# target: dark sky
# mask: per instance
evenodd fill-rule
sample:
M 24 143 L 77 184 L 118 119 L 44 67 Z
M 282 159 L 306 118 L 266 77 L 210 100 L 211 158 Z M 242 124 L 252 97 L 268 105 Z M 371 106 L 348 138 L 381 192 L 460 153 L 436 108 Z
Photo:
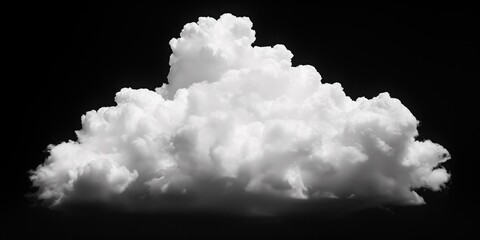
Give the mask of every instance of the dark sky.
M 293 6 L 294 2 L 265 4 L 191 4 L 176 0 L 174 4 L 101 4 L 93 3 L 20 6 L 14 9 L 15 16 L 8 28 L 8 44 L 4 46 L 11 55 L 8 70 L 14 73 L 5 80 L 8 88 L 3 88 L 8 114 L 3 115 L 9 123 L 6 127 L 9 141 L 6 173 L 8 190 L 2 194 L 8 214 L 7 228 L 17 235 L 62 237 L 71 234 L 78 236 L 134 236 L 138 233 L 144 236 L 166 235 L 235 235 L 244 237 L 265 236 L 282 236 L 286 234 L 313 235 L 355 235 L 361 233 L 383 236 L 407 237 L 418 234 L 431 234 L 443 237 L 457 237 L 472 231 L 477 216 L 473 214 L 478 190 L 473 136 L 478 132 L 477 82 L 479 78 L 478 69 L 478 10 L 471 6 L 441 8 L 414 8 L 400 7 L 378 8 L 325 8 L 313 5 Z M 324 82 L 340 82 L 348 95 L 354 98 L 361 96 L 373 97 L 384 91 L 401 100 L 421 122 L 419 129 L 421 139 L 430 139 L 450 150 L 453 159 L 444 165 L 453 176 L 446 191 L 438 193 L 420 191 L 428 205 L 419 207 L 368 210 L 343 219 L 327 220 L 315 216 L 278 219 L 239 219 L 199 216 L 143 216 L 123 214 L 92 214 L 80 216 L 48 211 L 40 207 L 33 207 L 25 194 L 32 191 L 27 171 L 42 163 L 47 155 L 46 145 L 76 138 L 74 131 L 80 129 L 80 116 L 87 111 L 114 104 L 114 94 L 123 87 L 154 89 L 166 81 L 170 51 L 168 41 L 179 33 L 185 23 L 196 21 L 199 16 L 219 17 L 224 12 L 250 17 L 257 33 L 256 46 L 271 46 L 278 43 L 284 44 L 294 54 L 293 63 L 314 65 L 321 74 Z

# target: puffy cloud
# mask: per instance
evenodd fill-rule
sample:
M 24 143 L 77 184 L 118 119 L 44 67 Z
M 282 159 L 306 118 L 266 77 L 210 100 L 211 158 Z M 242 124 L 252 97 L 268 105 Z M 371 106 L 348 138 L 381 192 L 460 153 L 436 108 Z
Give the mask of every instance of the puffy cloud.
M 114 96 L 117 105 L 88 112 L 82 117 L 82 129 L 76 132 L 78 140 L 49 146 L 50 155 L 43 164 L 31 172 L 31 180 L 38 189 L 38 198 L 57 206 L 70 202 L 118 202 L 137 209 L 147 206 L 168 209 L 174 206 L 185 209 L 196 208 L 222 208 L 243 211 L 272 212 L 281 211 L 283 202 L 312 206 L 334 202 L 363 201 L 364 205 L 389 204 L 422 204 L 423 200 L 413 189 L 425 187 L 437 192 L 449 180 L 450 174 L 438 164 L 450 159 L 447 150 L 434 142 L 416 140 L 418 121 L 402 103 L 384 92 L 372 99 L 360 98 L 353 100 L 346 95 L 339 83 L 330 84 L 321 82 L 321 77 L 314 67 L 306 65 L 292 66 L 291 61 L 293 55 L 283 44 L 272 47 L 251 47 L 256 37 L 249 18 L 224 14 L 218 20 L 202 16 L 197 23 L 186 24 L 179 37 L 170 41 L 171 49 L 169 83 L 155 90 L 124 88 Z

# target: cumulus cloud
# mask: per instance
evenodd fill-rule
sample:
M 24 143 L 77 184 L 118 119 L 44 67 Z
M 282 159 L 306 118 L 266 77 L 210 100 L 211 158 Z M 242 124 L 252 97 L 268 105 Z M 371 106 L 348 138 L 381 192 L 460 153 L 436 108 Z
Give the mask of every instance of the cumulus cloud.
M 418 120 L 400 101 L 383 92 L 372 99 L 362 97 L 355 100 L 348 97 L 339 83 L 330 84 L 321 82 L 321 77 L 314 67 L 307 65 L 292 66 L 291 60 L 294 55 L 284 46 L 262 47 L 252 46 L 256 36 L 249 18 L 224 14 L 218 20 L 203 16 L 195 23 L 186 24 L 178 37 L 171 40 L 170 72 L 167 83 L 154 90 L 124 88 L 114 96 L 117 105 L 87 112 L 82 118 L 82 129 L 76 132 L 78 140 L 48 146 L 50 156 L 29 175 L 34 186 L 38 188 L 37 197 L 53 206 L 59 206 L 72 202 L 120 202 L 125 206 L 137 209 L 147 206 L 168 209 L 219 208 L 267 212 L 281 209 L 280 202 L 287 202 L 302 206 L 318 206 L 332 202 L 363 201 L 366 205 L 391 204 L 421 204 L 425 202 L 413 189 L 422 188 L 439 191 L 449 179 L 449 173 L 439 165 L 450 158 L 445 148 L 430 141 L 416 141 Z

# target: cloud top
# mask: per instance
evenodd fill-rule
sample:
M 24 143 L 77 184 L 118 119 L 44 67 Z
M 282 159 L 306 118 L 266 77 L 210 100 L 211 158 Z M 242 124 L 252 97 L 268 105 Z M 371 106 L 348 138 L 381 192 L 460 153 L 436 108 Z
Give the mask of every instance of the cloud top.
M 144 205 L 168 208 L 174 205 L 184 209 L 221 206 L 270 212 L 269 206 L 285 200 L 306 205 L 322 204 L 322 200 L 343 202 L 356 199 L 377 204 L 420 204 L 425 201 L 413 190 L 422 187 L 437 191 L 449 180 L 450 174 L 439 165 L 450 158 L 447 149 L 430 141 L 416 141 L 418 121 L 400 101 L 383 92 L 372 99 L 360 98 L 353 100 L 347 96 L 339 83 L 330 84 L 321 82 L 321 75 L 310 65 L 291 66 L 293 54 L 284 46 L 262 47 L 252 46 L 256 36 L 249 18 L 224 14 L 218 20 L 202 16 L 197 23 L 185 24 L 179 38 L 171 40 L 170 71 L 167 84 L 155 90 L 124 88 L 114 96 L 117 105 L 87 112 L 82 118 L 82 129 L 76 132 L 78 140 L 48 146 L 50 156 L 30 176 L 34 186 L 38 187 L 37 197 L 56 207 L 71 202 L 120 202 L 126 206 L 138 208 Z

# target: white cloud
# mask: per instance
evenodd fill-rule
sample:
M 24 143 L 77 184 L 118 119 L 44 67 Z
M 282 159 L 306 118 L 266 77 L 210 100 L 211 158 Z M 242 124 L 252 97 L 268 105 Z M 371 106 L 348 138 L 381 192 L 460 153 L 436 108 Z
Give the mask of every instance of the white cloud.
M 437 191 L 449 180 L 449 174 L 439 164 L 449 159 L 448 150 L 430 141 L 416 141 L 418 121 L 400 101 L 383 92 L 373 99 L 360 98 L 353 100 L 345 94 L 340 84 L 321 83 L 321 77 L 314 67 L 306 65 L 291 66 L 292 53 L 282 44 L 271 47 L 251 47 L 256 37 L 249 18 L 224 14 L 218 20 L 201 17 L 198 22 L 186 24 L 179 37 L 170 41 L 171 49 L 169 83 L 154 90 L 124 88 L 114 96 L 118 105 L 88 112 L 82 118 L 82 129 L 76 132 L 79 140 L 49 146 L 50 155 L 46 162 L 31 173 L 33 184 L 39 188 L 38 198 L 57 206 L 70 201 L 93 201 L 106 202 L 119 200 L 128 205 L 139 208 L 147 201 L 149 206 L 169 206 L 171 197 L 189 199 L 184 206 L 225 206 L 269 212 L 268 204 L 256 204 L 258 199 L 274 202 L 280 199 L 296 201 L 315 202 L 319 199 L 364 199 L 376 204 L 421 204 L 424 200 L 411 189 L 425 187 Z

